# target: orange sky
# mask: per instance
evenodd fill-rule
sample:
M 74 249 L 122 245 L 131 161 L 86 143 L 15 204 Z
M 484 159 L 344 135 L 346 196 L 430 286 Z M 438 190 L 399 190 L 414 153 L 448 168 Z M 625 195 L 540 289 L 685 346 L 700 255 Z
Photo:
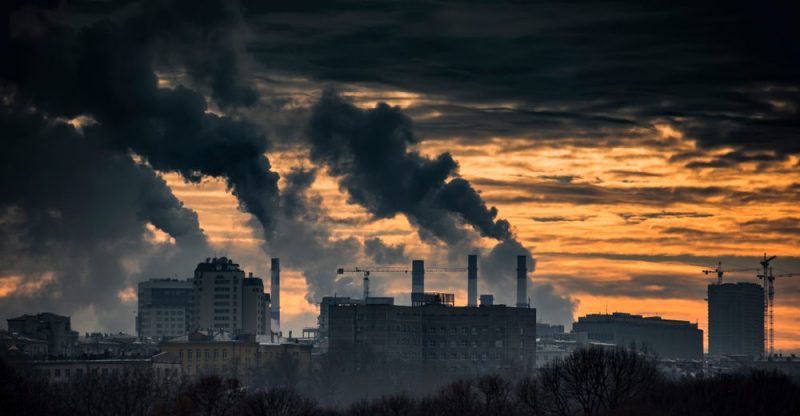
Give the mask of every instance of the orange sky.
M 648 197 L 648 188 L 721 187 L 747 193 L 769 186 L 776 188 L 790 186 L 798 177 L 780 172 L 799 162 L 793 156 L 784 165 L 765 170 L 755 165 L 726 170 L 718 169 L 687 170 L 669 162 L 670 155 L 695 148 L 694 143 L 670 125 L 658 125 L 650 132 L 653 142 L 670 141 L 669 150 L 634 144 L 615 147 L 525 146 L 529 142 L 501 136 L 479 145 L 462 143 L 457 137 L 422 142 L 417 149 L 427 156 L 449 151 L 460 164 L 460 174 L 471 181 L 490 205 L 498 206 L 500 217 L 510 220 L 519 239 L 532 250 L 539 264 L 531 279 L 551 282 L 559 293 L 570 296 L 578 302 L 575 317 L 589 313 L 619 311 L 689 320 L 706 329 L 705 285 L 713 279 L 701 273 L 703 265 L 681 260 L 650 260 L 647 256 L 757 256 L 765 251 L 782 257 L 800 256 L 797 236 L 758 228 L 759 224 L 749 222 L 800 217 L 800 209 L 792 199 L 767 204 L 711 197 L 689 202 L 660 202 Z M 236 202 L 221 182 L 210 179 L 199 185 L 187 184 L 176 175 L 165 175 L 176 196 L 198 212 L 202 227 L 220 253 L 239 254 L 245 269 L 265 275 L 267 263 L 259 248 L 260 241 L 247 222 L 250 216 L 236 209 Z M 379 236 L 389 243 L 405 243 L 411 257 L 424 259 L 430 251 L 403 216 L 357 225 L 331 225 L 337 238 Z M 792 317 L 800 315 L 796 295 L 782 295 L 782 288 L 797 290 L 798 283 L 780 279 L 776 292 L 776 348 L 780 350 L 800 350 L 800 322 Z M 282 312 L 289 328 L 295 330 L 315 324 L 316 307 L 305 302 L 305 283 L 300 272 L 288 270 L 284 275 Z M 322 173 L 311 189 L 320 194 L 332 218 L 369 218 L 364 208 L 349 204 L 334 179 Z M 298 165 L 309 166 L 303 150 L 294 149 L 268 155 L 276 170 L 283 173 Z M 466 303 L 462 275 L 430 279 L 446 287 L 431 288 L 455 292 L 458 305 Z M 401 295 L 409 289 L 406 277 L 386 276 L 383 284 L 388 295 Z M 413 106 L 417 97 L 412 94 L 380 94 L 394 105 Z M 650 275 L 651 286 L 624 285 L 624 281 Z M 729 275 L 730 280 L 757 281 L 751 272 Z M 369 97 L 350 96 L 365 108 L 375 104 Z M 753 261 L 744 266 L 758 267 Z

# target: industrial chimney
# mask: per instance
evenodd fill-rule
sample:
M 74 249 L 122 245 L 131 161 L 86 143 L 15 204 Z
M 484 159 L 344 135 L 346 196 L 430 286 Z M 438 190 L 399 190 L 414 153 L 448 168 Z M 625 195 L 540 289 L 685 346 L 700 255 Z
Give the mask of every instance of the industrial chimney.
M 467 306 L 472 307 L 478 307 L 477 300 L 478 295 L 477 292 L 477 255 L 468 255 L 468 266 L 467 271 L 468 277 L 468 302 Z
M 521 308 L 526 308 L 530 305 L 527 304 L 527 256 L 521 255 L 517 257 L 517 294 L 516 307 Z
M 280 334 L 280 263 L 279 258 L 272 258 L 271 261 L 271 318 L 271 331 Z
M 411 301 L 413 306 L 415 301 L 421 301 L 423 297 L 424 291 L 424 260 L 412 260 L 412 288 Z
M 363 297 L 366 305 L 367 298 L 369 297 L 369 279 L 370 278 L 365 275 L 363 279 Z

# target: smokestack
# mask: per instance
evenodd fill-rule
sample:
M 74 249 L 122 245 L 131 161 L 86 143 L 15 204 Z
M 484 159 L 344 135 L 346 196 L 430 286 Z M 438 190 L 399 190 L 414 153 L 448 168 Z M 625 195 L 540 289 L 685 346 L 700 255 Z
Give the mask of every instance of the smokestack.
M 517 294 L 516 307 L 520 308 L 524 308 L 528 307 L 527 301 L 527 256 L 521 255 L 517 257 Z
M 279 258 L 271 258 L 271 320 L 272 332 L 280 333 L 280 263 Z
M 477 289 L 477 255 L 468 255 L 468 266 L 467 270 L 468 274 L 468 302 L 467 306 L 472 307 L 477 307 L 477 296 L 478 298 Z
M 366 301 L 369 296 L 369 279 L 366 275 L 363 279 L 363 296 L 366 304 Z
M 424 260 L 413 260 L 412 263 L 412 305 L 416 298 L 421 299 L 424 292 Z

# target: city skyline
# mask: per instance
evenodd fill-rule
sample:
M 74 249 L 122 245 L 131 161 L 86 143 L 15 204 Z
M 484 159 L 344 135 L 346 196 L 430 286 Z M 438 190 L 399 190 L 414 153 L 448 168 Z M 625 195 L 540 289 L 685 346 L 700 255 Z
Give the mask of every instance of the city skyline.
M 528 291 L 540 321 L 564 325 L 592 312 L 624 312 L 697 322 L 707 336 L 706 287 L 717 277 L 701 273 L 721 261 L 725 269 L 757 268 L 762 254 L 775 255 L 776 274 L 800 272 L 800 153 L 797 143 L 800 108 L 797 31 L 781 6 L 718 8 L 711 14 L 689 2 L 651 9 L 636 4 L 609 6 L 583 4 L 499 5 L 487 1 L 470 8 L 420 3 L 408 9 L 358 2 L 314 9 L 285 5 L 275 8 L 246 1 L 241 9 L 224 7 L 211 13 L 169 7 L 140 10 L 121 2 L 95 7 L 81 3 L 43 13 L 16 11 L 21 27 L 1 27 L 22 72 L 2 66 L 2 134 L 10 142 L 0 161 L 8 186 L 0 200 L 0 310 L 5 318 L 44 310 L 70 316 L 77 331 L 133 332 L 137 283 L 152 278 L 190 278 L 195 266 L 207 257 L 226 255 L 266 282 L 271 257 L 282 258 L 282 327 L 296 331 L 315 324 L 321 296 L 360 294 L 360 276 L 336 276 L 336 268 L 368 264 L 405 265 L 418 258 L 431 265 L 465 267 L 467 254 L 480 254 L 479 293 L 493 293 L 499 303 L 514 304 L 514 255 L 531 253 L 536 262 Z M 775 280 L 775 341 L 777 351 L 800 351 L 800 279 Z M 428 275 L 427 288 L 456 293 L 456 305 L 466 305 L 466 273 Z M 410 276 L 374 275 L 372 292 L 402 299 L 410 292 Z M 726 273 L 725 281 L 759 283 L 754 271 Z M 175 31 L 148 22 L 155 12 L 168 15 Z M 151 32 L 153 42 L 131 35 Z M 62 69 L 44 74 L 42 64 Z

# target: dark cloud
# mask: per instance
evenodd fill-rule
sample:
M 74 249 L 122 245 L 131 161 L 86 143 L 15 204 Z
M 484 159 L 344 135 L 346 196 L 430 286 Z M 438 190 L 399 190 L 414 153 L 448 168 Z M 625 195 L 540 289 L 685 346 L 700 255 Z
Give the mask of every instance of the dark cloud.
M 578 140 L 582 146 L 608 145 L 601 137 L 629 137 L 657 147 L 670 141 L 651 141 L 655 124 L 669 124 L 696 140 L 702 149 L 731 147 L 744 151 L 773 151 L 780 155 L 800 152 L 797 141 L 800 98 L 797 91 L 800 48 L 790 40 L 800 37 L 796 20 L 798 5 L 677 1 L 660 7 L 632 2 L 601 4 L 566 2 L 506 3 L 483 1 L 466 5 L 447 2 L 422 2 L 404 7 L 388 4 L 353 2 L 332 3 L 318 9 L 256 6 L 248 18 L 258 35 L 248 46 L 256 58 L 285 73 L 299 74 L 320 83 L 363 84 L 382 88 L 418 92 L 432 100 L 414 104 L 411 110 L 424 137 L 458 137 L 476 141 L 496 137 Z
M 674 218 L 702 218 L 713 217 L 713 214 L 689 211 L 690 212 L 680 211 L 662 211 L 660 212 L 630 213 L 618 213 L 617 215 L 621 217 L 627 223 L 638 224 L 649 219 Z
M 794 236 L 800 236 L 800 218 L 792 217 L 783 217 L 785 218 L 769 219 L 763 219 L 746 221 L 739 224 L 745 232 L 763 234 L 780 234 Z
M 686 164 L 685 167 L 691 169 L 714 168 L 733 168 L 738 166 L 743 163 L 756 162 L 762 166 L 766 166 L 770 163 L 778 163 L 785 162 L 789 159 L 787 154 L 779 154 L 775 152 L 755 151 L 732 151 L 717 157 L 711 160 L 693 161 Z
M 571 175 L 542 175 L 537 177 L 540 179 L 554 181 L 563 184 L 568 184 L 572 183 L 575 179 L 579 179 L 579 176 Z
M 578 216 L 574 217 L 560 216 L 549 216 L 547 217 L 533 217 L 532 219 L 537 222 L 582 222 L 594 217 L 591 216 Z

